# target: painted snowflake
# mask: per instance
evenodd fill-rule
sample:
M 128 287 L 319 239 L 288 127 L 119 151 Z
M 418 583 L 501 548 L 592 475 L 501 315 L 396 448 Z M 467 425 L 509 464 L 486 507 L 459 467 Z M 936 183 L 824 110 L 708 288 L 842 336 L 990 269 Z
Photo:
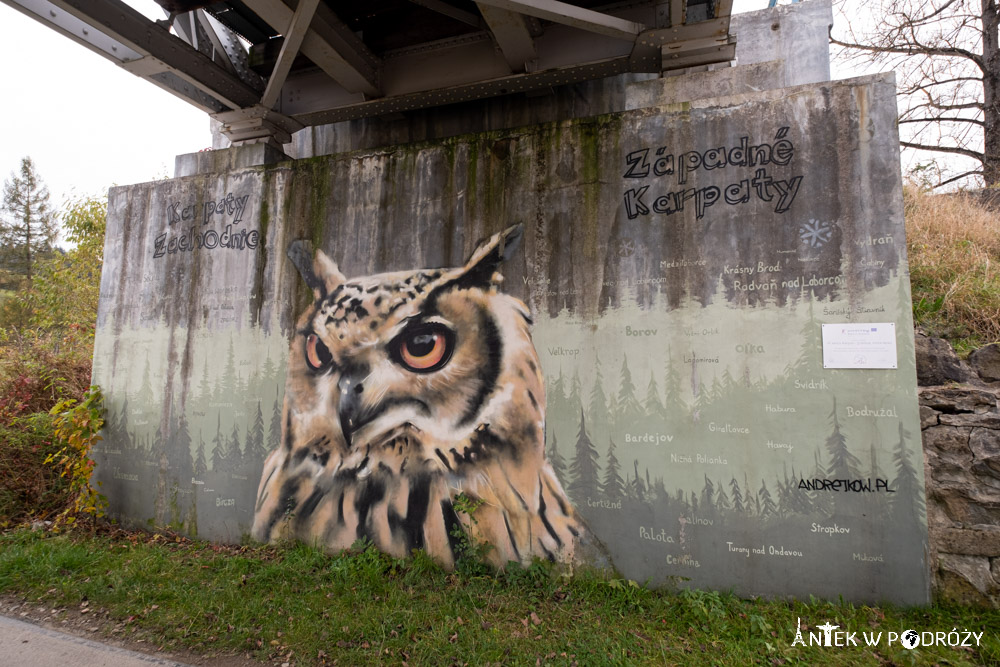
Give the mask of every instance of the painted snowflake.
M 799 235 L 803 242 L 810 246 L 815 248 L 824 246 L 831 238 L 833 233 L 833 227 L 828 223 L 812 219 L 799 227 Z

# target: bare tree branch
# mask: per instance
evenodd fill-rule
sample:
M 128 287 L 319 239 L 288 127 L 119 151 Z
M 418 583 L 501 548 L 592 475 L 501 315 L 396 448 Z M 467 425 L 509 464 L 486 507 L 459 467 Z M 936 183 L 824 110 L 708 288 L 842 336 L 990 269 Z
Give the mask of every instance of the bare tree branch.
M 934 152 L 948 153 L 962 155 L 981 161 L 984 154 L 963 148 L 912 143 L 913 142 L 900 141 L 900 145 L 906 147 L 918 150 L 924 150 Z
M 830 41 L 834 44 L 846 48 L 877 53 L 888 53 L 912 56 L 924 55 L 967 58 L 982 69 L 984 65 L 980 56 L 964 49 L 956 48 L 938 48 L 916 45 L 912 47 L 882 47 L 870 45 L 848 43 L 837 40 L 832 34 L 831 29 Z
M 931 108 L 946 111 L 969 109 L 973 109 L 982 110 L 983 104 L 979 102 L 973 102 L 958 104 L 940 104 L 932 100 L 922 104 L 912 106 L 911 110 L 926 108 Z
M 831 43 L 839 49 L 838 58 L 896 69 L 898 83 L 897 92 L 900 111 L 898 122 L 902 147 L 954 156 L 937 159 L 939 187 L 981 177 L 987 184 L 1000 183 L 1000 40 L 998 34 L 997 0 L 835 0 L 846 21 L 846 28 L 830 35 Z M 962 164 L 966 159 L 976 161 L 979 165 Z
M 956 181 L 972 176 L 983 176 L 983 172 L 980 170 L 970 170 L 942 181 L 934 185 L 933 188 L 936 189 L 944 186 Z
M 897 124 L 931 123 L 954 122 L 969 123 L 985 127 L 983 121 L 977 119 L 958 117 L 951 117 L 939 116 L 937 117 L 929 117 L 910 119 L 912 118 L 901 118 L 897 120 Z
M 911 88 L 905 89 L 899 91 L 907 94 L 917 92 L 933 86 L 947 85 L 952 83 L 971 82 L 982 83 L 982 77 L 955 77 L 950 79 L 925 81 L 920 83 L 915 83 Z

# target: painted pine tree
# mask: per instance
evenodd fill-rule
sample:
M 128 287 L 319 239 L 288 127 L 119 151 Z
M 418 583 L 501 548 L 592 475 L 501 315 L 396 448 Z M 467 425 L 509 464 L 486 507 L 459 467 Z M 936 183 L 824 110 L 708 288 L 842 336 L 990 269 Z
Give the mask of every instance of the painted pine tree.
M 607 397 L 603 387 L 604 380 L 599 356 L 595 354 L 595 375 L 594 384 L 590 394 L 587 410 L 587 416 L 591 434 L 595 441 L 604 442 L 610 437 L 612 429 L 612 416 L 609 411 Z
M 168 466 L 176 473 L 176 477 L 182 486 L 189 487 L 193 472 L 193 462 L 191 454 L 192 442 L 186 417 L 182 411 L 178 418 L 173 432 L 167 443 Z
M 553 433 L 549 440 L 547 450 L 547 457 L 552 468 L 557 478 L 564 487 L 567 486 L 568 481 L 566 463 L 564 458 L 559 451 L 557 441 L 557 436 Z
M 712 380 L 709 399 L 710 403 L 718 403 L 725 398 L 721 383 L 718 376 L 714 376 Z
M 766 480 L 762 478 L 761 487 L 757 493 L 759 510 L 758 514 L 762 519 L 771 517 L 777 514 L 778 508 L 766 484 Z
M 712 398 L 711 393 L 703 383 L 699 383 L 695 397 L 693 418 L 696 423 L 706 419 L 709 413 L 709 409 L 712 404 Z
M 570 441 L 574 434 L 576 412 L 569 407 L 567 392 L 569 383 L 560 365 L 558 374 L 547 376 L 546 401 L 546 438 L 558 437 L 565 442 Z
M 232 432 L 226 444 L 226 452 L 225 459 L 227 472 L 236 472 L 240 470 L 243 464 L 243 457 L 240 443 L 240 439 L 238 425 L 234 423 Z
M 256 406 L 255 417 L 251 427 L 247 435 L 247 441 L 244 453 L 244 461 L 247 467 L 248 471 L 256 472 L 260 470 L 267 452 L 264 447 L 264 423 L 260 399 Z
M 226 455 L 226 441 L 221 429 L 221 412 L 218 413 L 217 431 L 216 435 L 212 442 L 213 446 L 211 457 L 212 465 L 212 472 L 218 473 L 223 471 L 227 468 Z
M 738 481 L 734 476 L 731 480 L 730 484 L 732 501 L 732 508 L 735 513 L 742 515 L 746 513 L 746 507 L 743 496 L 743 493 Z
M 280 399 L 277 395 L 278 391 L 276 388 L 276 397 L 273 405 L 271 418 L 268 433 L 267 444 L 266 448 L 268 452 L 272 451 L 279 446 L 281 439 L 281 426 L 282 408 Z
M 718 514 L 723 515 L 729 512 L 734 508 L 726 492 L 724 484 L 720 482 L 715 485 L 716 493 L 716 499 L 715 506 Z
M 276 385 L 279 383 L 277 366 L 273 362 L 269 352 L 262 368 L 260 381 L 262 388 L 272 385 Z
M 202 433 L 199 429 L 198 445 L 195 456 L 194 465 L 194 477 L 199 480 L 203 480 L 208 469 L 205 453 L 205 445 Z
M 800 334 L 802 339 L 799 356 L 789 367 L 786 374 L 790 381 L 795 379 L 806 380 L 816 379 L 824 376 L 822 361 L 822 332 L 821 323 L 817 322 L 814 315 L 814 307 L 813 300 L 810 296 L 808 303 L 808 319 L 802 328 Z
M 630 497 L 639 502 L 646 502 L 648 499 L 648 490 L 645 483 L 641 477 L 638 468 L 638 460 L 633 460 L 634 476 L 631 481 L 632 486 L 629 492 Z
M 649 497 L 654 500 L 665 510 L 669 505 L 669 495 L 665 487 L 663 477 L 657 477 L 654 481 L 652 489 L 649 490 Z
M 575 412 L 583 410 L 584 404 L 582 398 L 582 385 L 578 368 L 574 368 L 574 373 L 570 383 L 570 387 L 567 401 L 569 409 L 575 416 Z
M 744 487 L 747 491 L 746 502 L 748 512 L 758 517 L 761 517 L 762 513 L 761 497 L 759 491 L 755 493 L 749 483 L 746 471 L 744 474 Z
M 620 375 L 619 391 L 617 397 L 618 410 L 617 421 L 618 426 L 634 424 L 642 418 L 644 411 L 635 394 L 636 390 L 631 375 L 626 354 L 623 359 Z
M 658 421 L 665 419 L 665 408 L 660 396 L 653 369 L 650 369 L 650 378 L 647 387 L 646 395 L 644 403 L 644 410 L 646 415 Z
M 602 495 L 609 501 L 616 501 L 624 496 L 624 483 L 619 472 L 619 463 L 615 455 L 615 443 L 610 439 L 606 459 L 605 474 L 601 486 Z
M 826 516 L 830 515 L 834 511 L 833 498 L 830 492 L 813 490 L 808 492 L 813 509 L 818 512 Z M 821 480 L 827 478 L 828 473 L 821 463 L 820 458 L 820 451 L 818 447 L 814 452 L 814 466 L 811 477 L 812 480 Z
M 208 363 L 209 355 L 207 352 L 204 359 L 203 370 L 198 382 L 197 393 L 199 402 L 203 405 L 206 405 L 214 399 L 212 392 L 212 386 L 210 382 L 211 377 Z
M 911 436 L 900 420 L 898 427 L 898 440 L 894 452 L 893 461 L 896 467 L 896 473 L 892 488 L 896 491 L 892 495 L 890 507 L 893 523 L 897 527 L 913 527 L 918 526 L 923 522 L 926 510 L 923 494 L 916 469 L 912 463 L 907 441 Z
M 707 475 L 704 475 L 704 484 L 701 492 L 700 503 L 702 514 L 709 515 L 713 514 L 716 506 L 716 491 L 714 483 L 709 479 Z
M 670 349 L 668 349 L 665 371 L 664 388 L 664 406 L 667 419 L 679 422 L 688 414 L 688 407 L 683 397 L 682 377 L 675 363 Z
M 802 475 L 796 472 L 794 465 L 791 472 L 790 484 L 792 505 L 791 506 L 792 511 L 802 515 L 807 515 L 811 513 L 813 509 L 812 504 L 812 498 L 807 490 L 801 487 Z
M 723 372 L 721 381 L 719 385 L 716 399 L 724 404 L 728 404 L 736 395 L 739 388 L 735 379 L 731 373 L 728 364 Z
M 154 395 L 150 379 L 150 366 L 148 358 L 145 361 L 143 374 L 140 388 L 137 394 L 136 400 L 139 405 L 139 410 L 148 411 L 158 406 L 154 406 Z
M 574 455 L 569 470 L 571 481 L 568 490 L 572 498 L 577 505 L 584 505 L 587 499 L 598 495 L 599 487 L 599 470 L 598 453 L 590 439 L 587 431 L 584 413 L 581 408 L 580 413 L 580 423 Z
M 833 400 L 833 407 L 830 417 L 833 427 L 831 435 L 827 438 L 826 447 L 829 458 L 827 469 L 828 476 L 833 479 L 856 479 L 861 477 L 860 471 L 861 461 L 853 454 L 848 449 L 845 436 L 841 433 L 837 408 L 836 395 Z M 837 498 L 844 498 L 844 494 Z
M 227 350 L 226 363 L 220 381 L 217 387 L 218 393 L 216 397 L 218 402 L 227 402 L 238 396 L 238 381 L 236 369 L 233 338 L 230 336 Z
M 889 516 L 889 503 L 885 493 L 877 493 L 872 495 L 869 501 L 872 516 L 880 521 L 884 521 Z M 870 476 L 873 481 L 877 479 L 889 479 L 882 469 L 878 461 L 877 451 L 874 443 L 872 443 L 870 449 L 870 461 L 871 471 Z
M 134 402 L 140 413 L 148 414 L 154 411 L 159 414 L 159 405 L 155 403 L 155 398 L 150 379 L 150 366 L 148 358 L 145 361 L 142 381 Z M 142 426 L 142 420 L 140 417 L 139 423 L 136 427 L 136 432 L 147 436 L 153 434 L 153 430 L 150 425 Z M 153 452 L 158 455 L 162 450 L 156 449 L 157 438 L 153 438 Z
M 129 424 L 129 406 L 127 397 L 123 402 L 116 421 L 115 428 L 115 442 L 119 444 L 123 452 L 137 449 L 137 444 L 133 438 Z

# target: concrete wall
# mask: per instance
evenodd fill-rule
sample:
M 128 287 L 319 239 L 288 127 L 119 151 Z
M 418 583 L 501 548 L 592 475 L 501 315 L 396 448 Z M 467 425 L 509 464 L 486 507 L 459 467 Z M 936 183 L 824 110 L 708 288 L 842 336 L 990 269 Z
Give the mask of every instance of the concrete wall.
M 97 472 L 117 516 L 132 523 L 161 522 L 212 539 L 237 540 L 254 526 L 336 547 L 363 535 L 394 554 L 414 544 L 449 550 L 441 538 L 457 493 L 493 498 L 482 479 L 537 486 L 522 497 L 525 524 L 492 535 L 498 555 L 572 557 L 552 534 L 579 520 L 594 563 L 610 563 L 631 579 L 768 594 L 922 603 L 928 599 L 923 488 L 892 78 L 878 77 L 743 94 L 256 167 L 237 155 L 212 157 L 218 172 L 112 190 L 94 379 L 104 387 L 111 417 Z M 402 461 L 383 459 L 384 469 L 352 445 L 344 411 L 333 388 L 357 363 L 349 356 L 328 368 L 314 335 L 339 351 L 338 323 L 347 322 L 368 355 L 385 351 L 373 383 L 399 378 L 398 333 L 387 304 L 418 304 L 454 271 L 467 272 L 477 241 L 518 222 L 524 227 L 521 246 L 502 262 L 503 291 L 528 305 L 535 358 L 513 363 L 503 350 L 525 351 L 524 319 L 465 279 L 445 281 L 490 306 L 448 315 L 459 341 L 479 340 L 455 321 L 488 316 L 473 331 L 496 332 L 464 373 L 496 367 L 454 404 L 520 405 L 516 411 L 455 424 L 456 439 L 417 459 L 433 483 L 407 501 Z M 897 368 L 847 370 L 824 367 L 822 323 L 895 329 Z M 442 438 L 438 420 L 419 421 L 447 401 L 433 375 L 420 375 L 393 387 L 394 405 L 416 411 L 399 424 L 424 446 L 427 437 Z M 286 251 L 296 239 L 307 239 L 337 262 L 345 278 L 305 286 Z M 493 469 L 503 448 L 484 445 L 485 432 L 530 455 Z M 345 280 L 357 293 L 356 304 L 334 291 Z M 515 432 L 509 426 L 523 413 L 539 417 Z M 403 396 L 401 387 L 426 388 L 431 396 Z M 477 525 L 502 526 L 505 518 L 493 513 Z M 305 272 L 336 274 L 325 261 Z M 477 530 L 463 514 L 452 518 L 475 535 Z
M 694 75 L 674 75 L 663 78 L 655 74 L 630 74 L 552 88 L 532 95 L 513 95 L 404 113 L 394 118 L 371 118 L 306 128 L 296 133 L 291 144 L 285 146 L 286 155 L 297 159 L 456 136 L 469 133 L 491 131 L 592 116 L 638 108 L 830 80 L 829 28 L 832 23 L 832 0 L 807 0 L 800 3 L 734 15 L 730 30 L 737 38 L 736 69 L 720 68 Z M 214 132 L 213 147 L 228 147 L 228 141 Z M 189 171 L 179 171 L 176 176 L 188 175 Z
M 780 5 L 773 8 L 735 15 L 730 29 L 737 39 L 736 64 L 742 65 L 779 60 L 784 62 L 785 86 L 822 82 L 830 80 L 829 31 L 833 24 L 832 0 L 808 0 L 794 4 Z

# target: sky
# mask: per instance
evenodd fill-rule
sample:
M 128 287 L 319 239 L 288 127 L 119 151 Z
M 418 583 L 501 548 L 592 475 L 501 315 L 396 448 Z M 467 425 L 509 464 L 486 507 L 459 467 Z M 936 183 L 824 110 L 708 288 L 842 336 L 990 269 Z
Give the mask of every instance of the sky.
M 173 177 L 174 156 L 195 152 L 212 146 L 208 115 L 169 93 L 129 73 L 118 66 L 7 5 L 0 3 L 0 91 L 4 91 L 0 112 L 4 135 L 0 145 L 0 180 L 6 181 L 20 166 L 22 157 L 30 155 L 40 176 L 49 189 L 51 204 L 58 209 L 69 196 L 105 196 L 108 187 Z M 153 19 L 163 18 L 162 10 L 151 0 L 125 0 L 129 4 Z M 734 13 L 766 8 L 767 0 L 734 0 Z
M 173 176 L 174 155 L 195 152 L 211 146 L 210 120 L 206 114 L 169 93 L 125 71 L 117 65 L 12 8 L 0 2 L 0 89 L 3 93 L 0 115 L 4 131 L 0 146 L 0 179 L 6 181 L 20 165 L 22 157 L 30 155 L 41 178 L 50 190 L 50 203 L 58 208 L 67 196 L 91 195 L 104 196 L 109 186 L 143 182 Z M 127 3 L 155 18 L 164 17 L 161 9 L 150 0 L 131 1 Z

